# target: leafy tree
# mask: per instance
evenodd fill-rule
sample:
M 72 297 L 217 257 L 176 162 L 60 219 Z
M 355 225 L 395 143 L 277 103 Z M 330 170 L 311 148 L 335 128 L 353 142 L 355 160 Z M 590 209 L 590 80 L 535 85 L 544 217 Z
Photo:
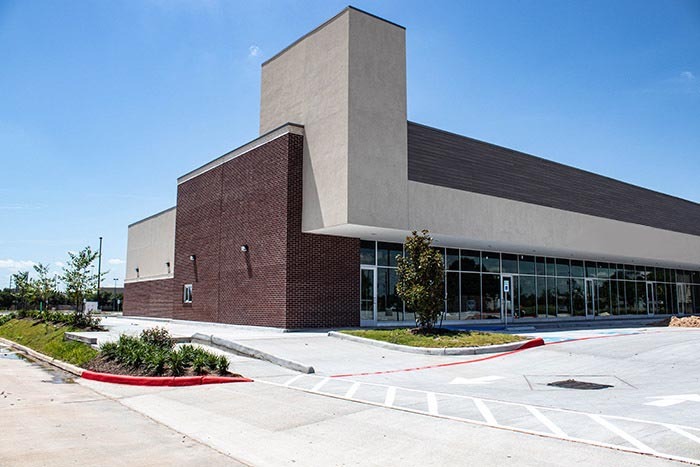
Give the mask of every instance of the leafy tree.
M 48 300 L 53 297 L 56 291 L 57 281 L 55 277 L 49 277 L 49 266 L 39 263 L 33 266 L 37 276 L 37 277 L 32 283 L 36 298 L 42 302 L 45 310 L 48 310 Z
M 69 259 L 67 264 L 64 268 L 61 278 L 65 285 L 66 290 L 66 294 L 76 306 L 76 313 L 81 314 L 83 310 L 83 301 L 87 294 L 95 292 L 99 280 L 108 273 L 104 272 L 99 275 L 93 272 L 91 268 L 99 253 L 87 246 L 82 250 L 76 253 L 69 252 Z
M 14 297 L 12 292 L 10 288 L 6 288 L 0 291 L 0 310 L 5 310 L 10 309 L 14 301 Z
M 20 271 L 12 275 L 15 286 L 14 296 L 19 309 L 26 310 L 33 301 L 35 295 L 33 285 L 29 278 L 29 274 L 28 271 Z
M 415 230 L 405 241 L 405 257 L 397 256 L 398 270 L 398 281 L 396 289 L 399 296 L 405 303 L 407 308 L 415 312 L 416 324 L 423 330 L 429 330 L 433 329 L 444 308 L 444 268 L 442 256 L 440 252 L 431 247 L 432 240 L 427 230 L 422 230 L 419 235 Z

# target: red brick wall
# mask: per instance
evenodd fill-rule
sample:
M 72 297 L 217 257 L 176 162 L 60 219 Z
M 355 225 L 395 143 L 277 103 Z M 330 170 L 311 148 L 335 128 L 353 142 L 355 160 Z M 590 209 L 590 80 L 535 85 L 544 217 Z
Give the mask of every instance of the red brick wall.
M 292 328 L 354 326 L 359 324 L 359 239 L 301 233 L 303 136 L 286 134 L 179 185 L 176 221 L 174 279 L 127 284 L 124 314 L 170 317 L 181 319 Z M 184 284 L 193 284 L 193 300 L 190 305 L 182 302 Z M 248 252 L 241 252 L 241 245 L 248 245 Z
M 124 316 L 143 316 L 169 318 L 173 315 L 173 307 L 172 292 L 174 284 L 174 279 L 163 279 L 161 280 L 151 280 L 125 284 L 123 310 Z
M 220 166 L 178 186 L 178 201 L 176 217 L 175 251 L 174 270 L 175 285 L 172 296 L 174 301 L 174 318 L 204 321 L 216 321 L 219 301 L 220 233 L 222 179 L 222 168 Z M 192 298 L 192 304 L 183 304 L 183 284 L 193 284 Z M 195 255 L 195 261 L 190 260 L 191 255 Z
M 301 233 L 302 214 L 303 140 L 301 136 L 293 135 L 290 140 L 287 211 L 288 215 L 287 312 L 287 328 L 315 328 L 359 326 L 359 263 L 360 239 L 334 236 Z

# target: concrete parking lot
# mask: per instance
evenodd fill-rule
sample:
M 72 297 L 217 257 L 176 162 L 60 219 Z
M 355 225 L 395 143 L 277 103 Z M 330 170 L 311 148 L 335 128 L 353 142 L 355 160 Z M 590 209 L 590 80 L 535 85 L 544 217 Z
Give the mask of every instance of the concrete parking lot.
M 694 355 L 700 343 L 700 330 L 659 328 L 541 333 L 550 343 L 546 346 L 513 353 L 460 357 L 414 355 L 335 339 L 320 333 L 282 333 L 218 327 L 217 332 L 248 345 L 315 366 L 316 374 L 304 375 L 258 360 L 231 355 L 233 369 L 256 379 L 256 383 L 172 389 L 139 388 L 78 381 L 83 390 L 92 391 L 222 454 L 247 464 L 270 465 L 301 463 L 305 465 L 390 464 L 439 465 L 477 462 L 482 465 L 567 465 L 582 461 L 616 465 L 664 465 L 675 459 L 700 464 L 700 378 Z M 561 389 L 547 384 L 570 379 L 613 386 L 597 390 Z M 135 320 L 122 320 L 113 325 L 136 331 L 142 327 L 165 324 Z M 178 323 L 172 330 L 187 334 L 192 329 Z M 14 360 L 0 360 L 0 367 L 22 364 Z

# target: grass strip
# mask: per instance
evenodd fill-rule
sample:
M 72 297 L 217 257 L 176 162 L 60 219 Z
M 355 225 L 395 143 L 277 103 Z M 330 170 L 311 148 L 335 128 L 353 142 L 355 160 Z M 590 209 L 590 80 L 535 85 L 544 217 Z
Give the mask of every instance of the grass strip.
M 51 357 L 79 366 L 83 366 L 97 355 L 97 351 L 86 344 L 80 342 L 63 340 L 66 332 L 81 330 L 68 326 L 61 326 L 28 319 L 13 319 L 0 326 L 0 337 L 8 339 Z
M 525 340 L 522 336 L 507 334 L 476 331 L 460 331 L 440 330 L 430 333 L 415 333 L 410 329 L 403 328 L 399 329 L 379 329 L 357 330 L 345 330 L 340 332 L 351 335 L 385 342 L 415 347 L 436 348 L 475 347 L 510 343 Z

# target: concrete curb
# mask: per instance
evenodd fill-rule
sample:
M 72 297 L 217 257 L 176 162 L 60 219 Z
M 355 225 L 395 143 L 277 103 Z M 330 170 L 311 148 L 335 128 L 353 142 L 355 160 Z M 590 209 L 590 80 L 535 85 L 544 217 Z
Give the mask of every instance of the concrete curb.
M 478 347 L 438 348 L 422 348 L 390 343 L 341 333 L 334 331 L 330 331 L 328 336 L 386 349 L 418 354 L 431 355 L 474 355 L 505 352 L 540 346 L 545 344 L 542 338 L 531 339 L 512 343 Z
M 199 385 L 218 384 L 245 382 L 253 382 L 253 380 L 245 377 L 226 377 L 202 375 L 204 376 L 166 377 L 138 376 L 123 375 L 85 371 L 80 376 L 85 379 L 115 384 L 120 384 L 142 386 L 163 386 L 178 387 Z
M 3 338 L 0 338 L 0 343 L 22 352 L 33 358 L 37 359 L 70 373 L 80 378 L 85 370 L 75 365 L 70 364 L 48 356 L 38 352 L 32 349 Z
M 314 367 L 297 362 L 272 355 L 263 351 L 250 347 L 225 339 L 210 335 L 195 333 L 192 337 L 192 342 L 209 345 L 233 352 L 241 355 L 266 361 L 292 370 L 307 374 L 315 373 Z

